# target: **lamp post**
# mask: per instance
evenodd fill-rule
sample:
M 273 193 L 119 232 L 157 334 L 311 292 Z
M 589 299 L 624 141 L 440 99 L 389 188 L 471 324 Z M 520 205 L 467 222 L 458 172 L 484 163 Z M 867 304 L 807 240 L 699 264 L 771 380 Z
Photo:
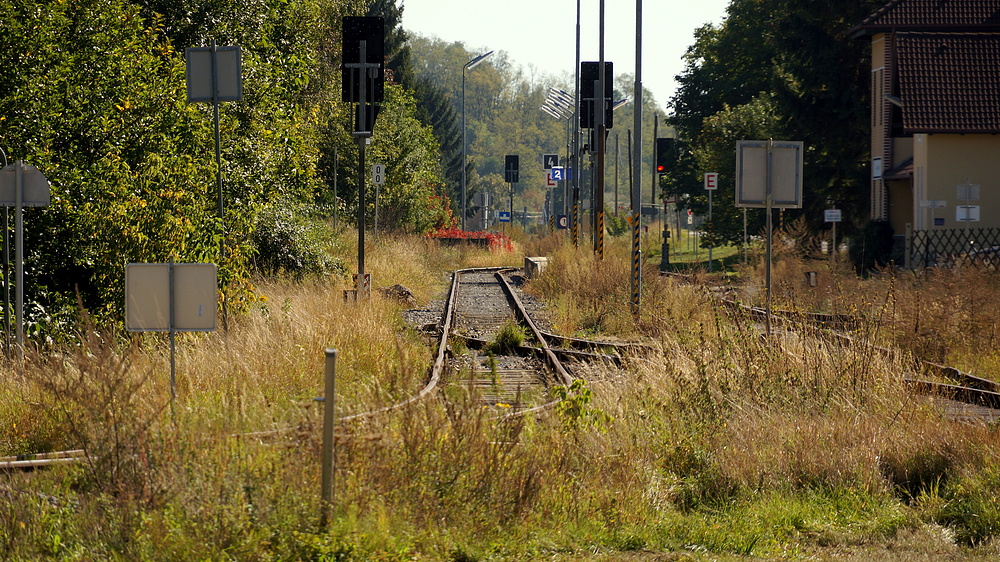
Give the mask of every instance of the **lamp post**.
M 565 166 L 568 174 L 571 170 L 571 156 L 569 152 L 571 148 L 570 139 L 570 129 L 573 124 L 572 119 L 575 110 L 574 107 L 575 100 L 571 95 L 564 91 L 556 88 L 550 88 L 546 100 L 541 107 L 542 111 L 557 119 L 566 120 L 567 124 L 567 159 Z M 569 185 L 569 179 L 563 179 L 563 205 L 562 209 L 563 215 L 568 215 Z M 553 210 L 555 201 L 553 196 Z
M 465 86 L 466 80 L 466 70 L 470 70 L 479 64 L 495 52 L 491 50 L 472 59 L 463 66 L 462 83 L 462 121 L 463 143 L 462 178 L 461 182 L 462 202 L 462 208 L 461 223 L 463 232 L 466 228 L 466 218 L 467 210 L 466 187 L 467 151 L 466 130 Z

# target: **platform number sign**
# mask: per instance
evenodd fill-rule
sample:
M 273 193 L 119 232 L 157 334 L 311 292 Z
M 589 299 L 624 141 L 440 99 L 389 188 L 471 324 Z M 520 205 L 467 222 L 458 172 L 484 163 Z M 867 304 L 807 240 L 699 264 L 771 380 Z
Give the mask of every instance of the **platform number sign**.
M 385 164 L 374 164 L 372 167 L 372 180 L 373 184 L 379 185 L 383 185 L 385 182 Z

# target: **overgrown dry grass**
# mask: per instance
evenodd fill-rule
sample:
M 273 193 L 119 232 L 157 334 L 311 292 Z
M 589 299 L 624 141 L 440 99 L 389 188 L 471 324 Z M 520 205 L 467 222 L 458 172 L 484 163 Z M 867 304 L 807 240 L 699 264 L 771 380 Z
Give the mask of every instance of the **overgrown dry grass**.
M 377 297 L 361 305 L 343 301 L 346 279 L 259 282 L 262 301 L 246 315 L 233 319 L 229 332 L 179 337 L 177 404 L 169 408 L 168 357 L 163 337 L 146 335 L 131 344 L 85 330 L 77 348 L 35 354 L 11 375 L 0 411 L 1 444 L 7 454 L 87 446 L 93 462 L 5 480 L 0 489 L 0 552 L 6 558 L 193 560 L 213 559 L 346 560 L 656 559 L 660 556 L 724 559 L 849 555 L 871 561 L 890 551 L 900 560 L 996 556 L 1000 506 L 993 493 L 1000 480 L 1000 437 L 994 426 L 949 422 L 928 401 L 911 396 L 899 381 L 935 338 L 951 357 L 988 345 L 994 325 L 983 308 L 993 306 L 992 277 L 964 271 L 860 280 L 837 269 L 824 270 L 822 292 L 798 283 L 805 263 L 783 257 L 776 268 L 782 303 L 803 310 L 857 311 L 864 316 L 857 345 L 841 346 L 807 330 L 764 339 L 748 318 L 730 317 L 703 288 L 645 271 L 641 321 L 632 318 L 626 243 L 612 240 L 601 264 L 556 236 L 521 242 L 527 253 L 550 255 L 549 270 L 528 288 L 547 299 L 559 331 L 644 339 L 651 348 L 622 369 L 601 366 L 589 372 L 587 383 L 561 393 L 560 407 L 530 417 L 501 419 L 457 391 L 339 429 L 334 520 L 330 530 L 319 529 L 319 419 L 312 399 L 322 391 L 323 348 L 338 348 L 338 413 L 357 412 L 407 398 L 423 383 L 431 355 L 424 339 L 401 324 L 400 305 Z M 520 263 L 521 255 L 498 255 L 399 236 L 373 243 L 367 259 L 376 286 L 406 285 L 422 303 L 441 296 L 449 268 Z M 913 303 L 945 298 L 943 308 L 960 308 L 963 320 L 951 321 Z M 867 341 L 893 345 L 891 355 L 873 352 Z M 752 300 L 754 272 L 748 268 L 744 297 Z M 279 429 L 265 437 L 238 434 Z M 350 240 L 336 246 L 350 258 Z

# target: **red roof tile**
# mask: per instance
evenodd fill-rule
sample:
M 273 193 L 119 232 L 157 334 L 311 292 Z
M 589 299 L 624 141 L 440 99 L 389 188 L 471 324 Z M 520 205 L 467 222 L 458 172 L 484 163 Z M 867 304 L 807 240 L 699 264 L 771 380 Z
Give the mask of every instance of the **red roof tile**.
M 896 40 L 899 87 L 899 95 L 903 103 L 903 126 L 906 133 L 1000 133 L 1000 34 L 899 33 Z
M 891 31 L 917 31 L 924 30 L 947 31 L 977 31 L 1000 30 L 1000 0 L 893 0 L 867 18 L 852 30 L 855 36 Z

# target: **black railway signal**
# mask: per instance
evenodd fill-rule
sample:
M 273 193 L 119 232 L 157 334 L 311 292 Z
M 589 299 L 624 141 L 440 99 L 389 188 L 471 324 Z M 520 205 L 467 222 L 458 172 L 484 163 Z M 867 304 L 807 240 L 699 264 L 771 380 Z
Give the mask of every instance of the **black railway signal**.
M 586 129 L 595 129 L 599 126 L 596 122 L 596 106 L 595 101 L 599 96 L 595 96 L 596 84 L 600 77 L 600 62 L 581 62 L 580 77 L 580 101 L 581 105 L 580 112 L 580 127 Z M 605 125 L 609 130 L 613 125 L 613 63 L 605 61 L 604 101 L 605 113 Z
M 519 155 L 506 155 L 505 160 L 505 179 L 506 183 L 518 183 L 519 179 Z
M 658 174 L 665 174 L 673 163 L 674 149 L 675 139 L 669 138 L 657 138 L 655 147 L 656 165 L 656 170 Z
M 364 103 L 382 103 L 384 99 L 384 17 L 344 17 L 342 23 L 342 98 L 343 102 Z M 361 99 L 361 81 L 366 81 L 365 99 Z M 365 55 L 362 61 L 361 41 L 365 41 Z

